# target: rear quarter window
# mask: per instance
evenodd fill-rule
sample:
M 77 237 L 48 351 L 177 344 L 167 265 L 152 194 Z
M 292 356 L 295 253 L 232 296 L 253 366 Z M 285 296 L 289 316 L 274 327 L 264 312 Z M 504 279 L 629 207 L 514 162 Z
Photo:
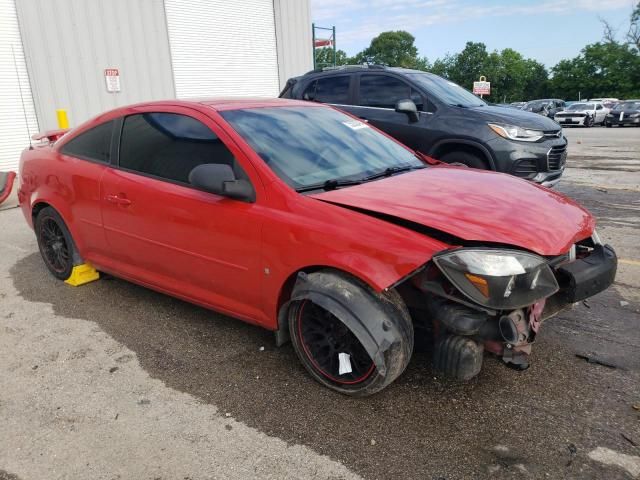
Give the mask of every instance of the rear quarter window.
M 110 159 L 110 150 L 114 121 L 110 121 L 92 128 L 80 134 L 62 146 L 61 151 L 63 154 L 88 160 L 104 163 L 109 163 Z
M 345 104 L 349 104 L 349 96 L 350 76 L 346 75 L 330 77 L 321 78 L 311 82 L 304 91 L 302 96 L 304 100 L 308 100 L 317 101 L 322 103 Z

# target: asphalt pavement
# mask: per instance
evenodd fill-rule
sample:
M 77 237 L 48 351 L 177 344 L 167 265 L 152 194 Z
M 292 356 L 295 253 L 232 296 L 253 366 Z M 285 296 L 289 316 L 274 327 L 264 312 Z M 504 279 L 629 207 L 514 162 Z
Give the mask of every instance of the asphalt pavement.
M 466 384 L 450 381 L 433 374 L 427 353 L 416 353 L 406 373 L 379 395 L 357 400 L 331 392 L 313 381 L 299 364 L 290 345 L 278 349 L 267 331 L 108 276 L 82 287 L 71 287 L 51 277 L 40 258 L 33 234 L 16 208 L 0 212 L 0 479 L 192 479 L 234 478 L 395 479 L 529 478 L 640 479 L 640 129 L 568 129 L 570 143 L 568 169 L 557 189 L 578 200 L 596 215 L 600 236 L 615 247 L 620 258 L 619 273 L 614 287 L 546 322 L 534 345 L 531 368 L 523 373 L 507 369 L 498 360 L 487 358 L 481 375 Z

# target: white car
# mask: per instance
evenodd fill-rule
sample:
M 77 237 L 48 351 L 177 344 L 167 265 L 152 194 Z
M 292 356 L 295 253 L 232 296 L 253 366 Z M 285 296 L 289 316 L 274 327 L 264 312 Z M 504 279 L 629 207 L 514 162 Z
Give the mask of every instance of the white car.
M 600 102 L 582 102 L 571 105 L 561 112 L 555 113 L 554 120 L 562 126 L 579 126 L 590 127 L 596 124 L 603 124 L 607 114 L 611 111 Z

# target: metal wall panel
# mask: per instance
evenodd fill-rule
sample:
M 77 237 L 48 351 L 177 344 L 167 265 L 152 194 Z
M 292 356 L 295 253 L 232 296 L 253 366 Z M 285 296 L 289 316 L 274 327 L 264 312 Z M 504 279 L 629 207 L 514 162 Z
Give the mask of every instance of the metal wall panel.
M 55 112 L 57 108 L 67 109 L 71 126 L 77 125 L 101 112 L 130 103 L 175 97 L 163 0 L 16 0 L 16 4 L 39 123 L 43 130 L 57 127 Z M 107 93 L 104 74 L 106 68 L 118 68 L 120 73 L 121 91 L 117 93 Z
M 313 68 L 313 60 L 311 18 L 309 0 L 274 0 L 274 4 L 280 88 L 282 89 L 289 78 L 301 75 Z
M 38 131 L 38 127 L 24 55 L 14 0 L 0 0 L 0 171 L 17 171 L 20 153 L 29 144 L 30 135 Z
M 165 0 L 165 4 L 177 98 L 211 96 L 277 96 L 279 92 L 278 69 L 275 35 L 273 0 Z

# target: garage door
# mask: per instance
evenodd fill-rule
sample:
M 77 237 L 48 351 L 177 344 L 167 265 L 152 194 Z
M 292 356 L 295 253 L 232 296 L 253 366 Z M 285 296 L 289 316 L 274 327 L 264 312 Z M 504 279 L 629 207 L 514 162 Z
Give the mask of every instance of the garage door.
M 15 7 L 14 0 L 0 0 L 0 150 L 0 171 L 17 170 L 20 153 L 29 143 L 30 134 L 37 133 L 38 127 L 26 67 Z
M 273 0 L 165 0 L 165 5 L 177 98 L 210 96 L 278 96 L 279 90 Z

